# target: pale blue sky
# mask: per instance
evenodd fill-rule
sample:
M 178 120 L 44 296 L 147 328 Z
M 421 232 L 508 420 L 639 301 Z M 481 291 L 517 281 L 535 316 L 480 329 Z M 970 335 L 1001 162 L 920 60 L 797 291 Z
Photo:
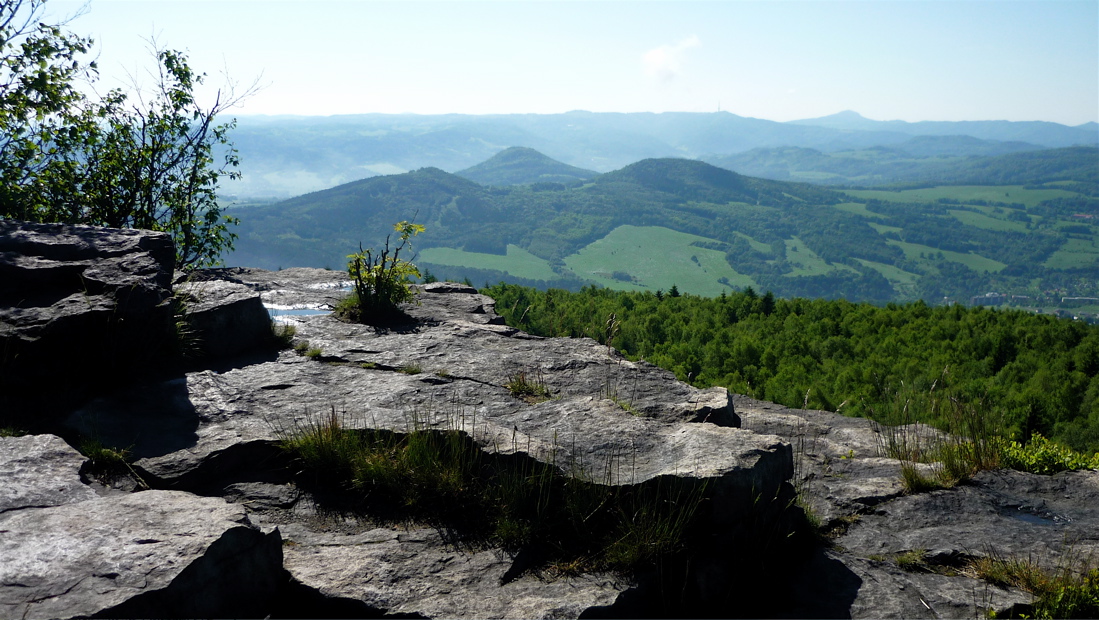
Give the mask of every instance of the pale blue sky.
M 155 34 L 161 46 L 189 51 L 193 67 L 210 74 L 210 83 L 220 82 L 223 68 L 238 82 L 249 83 L 258 77 L 265 87 L 236 110 L 236 114 L 463 113 L 553 113 L 579 109 L 595 111 L 712 111 L 718 108 L 744 116 L 782 121 L 823 116 L 850 108 L 877 120 L 1047 120 L 1072 125 L 1099 120 L 1099 0 L 1070 1 L 880 0 L 844 1 L 466 2 L 295 1 L 91 0 L 89 12 L 70 23 L 71 31 L 95 37 L 105 83 L 150 66 L 144 40 Z M 75 9 L 82 3 L 52 0 L 46 6 L 54 15 Z

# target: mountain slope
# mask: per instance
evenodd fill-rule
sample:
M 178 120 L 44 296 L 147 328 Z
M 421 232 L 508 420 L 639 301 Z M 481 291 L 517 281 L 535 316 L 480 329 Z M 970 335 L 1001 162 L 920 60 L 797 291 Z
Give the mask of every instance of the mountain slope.
M 484 185 L 521 185 L 544 182 L 569 183 L 591 179 L 600 173 L 568 165 L 548 157 L 533 149 L 525 147 L 511 147 L 500 152 L 484 162 L 455 173 L 456 175 Z
M 411 219 L 428 229 L 415 239 L 421 265 L 443 278 L 473 277 L 479 283 L 506 280 L 545 287 L 578 288 L 586 284 L 654 291 L 677 285 L 682 292 L 710 295 L 748 286 L 785 296 L 834 297 L 881 302 L 921 297 L 939 303 L 944 297 L 964 301 L 990 291 L 1022 295 L 1099 296 L 1099 233 L 1092 220 L 1099 209 L 1099 188 L 1093 163 L 1096 149 L 1065 149 L 1044 158 L 1025 153 L 978 159 L 971 171 L 987 178 L 1065 178 L 1043 185 L 921 187 L 902 191 L 844 190 L 743 176 L 693 159 L 648 159 L 599 176 L 584 185 L 544 184 L 487 187 L 435 168 L 363 180 L 272 205 L 238 210 L 241 223 L 233 264 L 271 268 L 282 266 L 327 266 L 342 269 L 348 254 L 362 247 L 381 247 L 394 222 Z

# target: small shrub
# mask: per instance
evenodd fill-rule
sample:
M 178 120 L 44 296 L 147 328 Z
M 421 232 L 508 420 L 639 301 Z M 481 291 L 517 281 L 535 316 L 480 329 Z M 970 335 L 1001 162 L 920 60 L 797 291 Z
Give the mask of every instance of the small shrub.
M 304 340 L 297 342 L 294 346 L 294 351 L 301 355 L 305 355 L 310 349 L 310 344 L 308 340 Z
M 305 351 L 304 355 L 311 359 L 318 359 L 323 356 L 323 350 L 318 347 L 310 347 Z
M 0 427 L 0 437 L 18 437 L 27 434 L 19 428 L 8 426 Z
M 337 305 L 336 314 L 352 321 L 370 324 L 384 324 L 402 317 L 398 305 L 414 300 L 414 291 L 411 287 L 411 280 L 422 276 L 413 262 L 400 258 L 402 251 L 411 250 L 411 238 L 424 231 L 424 226 L 401 220 L 394 226 L 401 242 L 394 248 L 390 247 L 391 235 L 387 236 L 384 249 L 376 255 L 372 249 L 362 249 L 357 253 L 349 255 L 348 272 L 352 281 L 353 293 Z
M 1051 474 L 1066 470 L 1099 469 L 1099 453 L 1088 456 L 1074 451 L 1035 433 L 1025 445 L 1011 440 L 1002 444 L 1002 460 L 1005 467 L 1038 474 Z

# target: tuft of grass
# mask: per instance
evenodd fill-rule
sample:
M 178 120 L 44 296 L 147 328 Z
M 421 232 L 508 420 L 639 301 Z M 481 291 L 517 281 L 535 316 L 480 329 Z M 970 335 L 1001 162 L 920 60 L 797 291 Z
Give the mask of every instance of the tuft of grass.
M 10 426 L 0 427 L 0 437 L 17 437 L 22 436 L 26 434 L 26 432 L 18 428 Z
M 293 347 L 293 340 L 297 332 L 294 325 L 272 321 L 271 324 L 271 339 L 277 349 L 281 350 Z
M 581 469 L 566 477 L 558 467 L 536 461 L 525 454 L 495 455 L 485 453 L 466 433 L 456 430 L 437 430 L 415 425 L 405 433 L 350 429 L 334 409 L 328 415 L 308 421 L 281 438 L 282 448 L 297 458 L 319 488 L 333 488 L 360 498 L 354 509 L 368 512 L 376 519 L 405 522 L 410 519 L 434 525 L 465 538 L 498 544 L 509 550 L 531 549 L 541 562 L 560 571 L 607 570 L 631 571 L 660 557 L 685 550 L 696 513 L 707 497 L 705 483 L 662 478 L 642 484 L 626 486 L 611 485 L 609 478 L 616 465 L 607 464 L 606 479 L 594 479 Z
M 404 365 L 398 368 L 398 372 L 409 375 L 417 375 L 422 373 L 422 368 L 419 364 L 413 363 L 411 364 Z
M 378 367 L 376 363 L 372 362 L 363 362 L 359 364 L 362 369 L 372 370 Z
M 323 350 L 318 347 L 310 347 L 305 352 L 305 356 L 311 359 L 318 359 L 323 356 Z
M 928 572 L 926 559 L 927 557 L 927 551 L 923 549 L 914 549 L 897 555 L 894 560 L 898 567 L 908 572 Z
M 551 394 L 540 371 L 530 375 L 525 371 L 517 371 L 508 375 L 505 386 L 513 396 L 530 403 L 541 402 L 550 398 Z
M 1029 614 L 1020 617 L 1045 618 L 1099 618 L 1099 570 L 1091 562 L 1077 563 L 1070 558 L 1055 569 L 1048 570 L 1032 559 L 1007 558 L 996 556 L 984 556 L 973 559 L 967 569 L 974 575 L 1000 587 L 1015 587 L 1033 594 L 1035 598 Z

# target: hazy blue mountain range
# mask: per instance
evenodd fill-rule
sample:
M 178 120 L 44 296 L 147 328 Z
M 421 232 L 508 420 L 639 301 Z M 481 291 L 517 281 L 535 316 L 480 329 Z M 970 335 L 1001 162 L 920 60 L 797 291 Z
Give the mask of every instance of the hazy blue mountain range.
M 484 185 L 520 185 L 538 183 L 574 183 L 590 179 L 598 175 L 598 172 L 570 166 L 548 157 L 531 148 L 523 147 L 512 147 L 502 151 L 486 161 L 454 174 Z
M 1025 150 L 1029 146 L 1022 143 L 992 142 L 961 136 L 924 136 L 893 146 L 850 151 L 825 152 L 799 147 L 763 148 L 732 155 L 702 157 L 703 161 L 744 174 L 765 178 L 832 185 L 871 186 L 906 184 L 949 184 L 953 185 L 1018 184 L 1046 183 L 1056 181 L 1099 182 L 1099 149 L 1092 147 L 1070 147 L 1057 149 Z M 968 156 L 942 154 L 952 147 Z
M 1043 148 L 1099 144 L 1099 126 L 1068 127 L 1051 123 L 895 123 L 853 119 L 848 115 L 836 115 L 852 126 L 836 126 L 836 117 L 786 123 L 743 117 L 726 112 L 706 113 L 595 113 L 578 111 L 560 114 L 470 115 L 358 115 L 323 117 L 242 117 L 232 136 L 241 158 L 244 178 L 227 186 L 224 194 L 242 197 L 288 197 L 364 178 L 433 166 L 451 172 L 467 169 L 512 146 L 528 147 L 564 164 L 604 173 L 646 158 L 674 157 L 701 158 L 735 154 L 759 148 L 798 147 L 829 153 L 900 145 L 912 141 L 914 133 L 949 136 L 971 136 L 987 142 L 1024 142 Z M 938 156 L 974 155 L 975 143 L 962 143 L 955 139 L 926 145 L 914 157 L 930 149 Z M 985 150 L 1016 148 L 985 143 Z
M 836 190 L 818 185 L 752 178 L 696 160 L 677 158 L 646 159 L 582 182 L 485 186 L 436 168 L 365 179 L 269 205 L 240 208 L 237 248 L 226 263 L 273 269 L 295 266 L 345 268 L 346 255 L 362 246 L 380 248 L 395 221 L 414 220 L 428 229 L 415 240 L 419 264 L 441 278 L 470 278 L 478 285 L 506 281 L 537 286 L 577 289 L 588 284 L 631 290 L 668 290 L 673 284 L 684 292 L 711 296 L 749 286 L 781 295 L 883 301 L 921 298 L 935 303 L 947 298 L 964 302 L 989 292 L 1026 297 L 1099 296 L 1099 225 L 1099 182 L 1086 163 L 1097 148 L 1038 150 L 1061 155 L 1035 160 L 1030 152 L 983 158 L 985 178 L 1027 179 L 1015 184 L 925 187 L 905 190 Z M 539 154 L 519 151 L 522 160 L 546 162 Z

